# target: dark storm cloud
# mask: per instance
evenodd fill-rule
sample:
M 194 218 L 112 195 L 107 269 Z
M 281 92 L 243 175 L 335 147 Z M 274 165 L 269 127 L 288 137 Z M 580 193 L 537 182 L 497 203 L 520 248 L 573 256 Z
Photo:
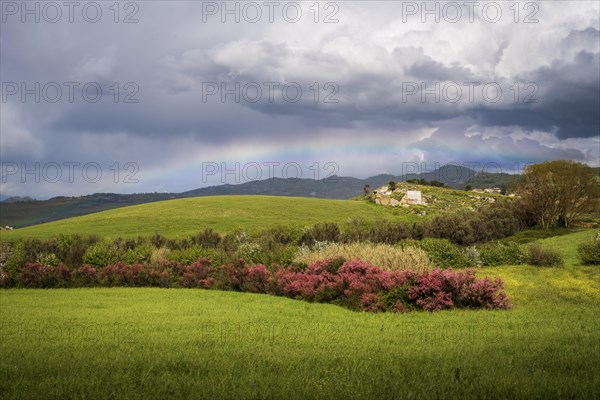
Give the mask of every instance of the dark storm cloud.
M 76 98 L 75 102 L 22 102 L 18 95 L 1 104 L 1 155 L 4 161 L 97 161 L 109 166 L 115 160 L 135 161 L 151 170 L 158 167 L 167 182 L 177 174 L 175 165 L 197 162 L 207 157 L 222 158 L 272 146 L 284 158 L 292 144 L 302 149 L 294 154 L 308 154 L 337 141 L 353 156 L 337 156 L 347 175 L 360 175 L 364 169 L 354 161 L 362 153 L 367 164 L 373 164 L 372 156 L 387 145 L 412 160 L 429 157 L 453 161 L 472 156 L 467 150 L 477 149 L 478 159 L 542 159 L 567 158 L 597 163 L 598 150 L 586 150 L 598 135 L 600 99 L 598 18 L 589 18 L 593 3 L 548 4 L 543 7 L 539 25 L 487 24 L 478 19 L 475 23 L 421 23 L 419 18 L 401 23 L 400 2 L 356 2 L 340 3 L 339 24 L 313 24 L 309 10 L 301 23 L 220 23 L 219 15 L 204 23 L 200 2 L 140 2 L 139 24 L 115 24 L 109 17 L 96 24 L 82 22 L 23 24 L 15 18 L 2 25 L 0 68 L 3 82 L 96 82 L 105 92 L 100 102 L 92 103 Z M 434 100 L 429 96 L 422 97 L 421 84 L 429 88 L 450 82 L 498 83 L 505 93 L 501 101 L 494 103 L 477 98 L 468 102 L 465 87 L 460 101 Z M 221 92 L 204 98 L 206 84 L 244 87 L 248 83 L 258 84 L 264 91 L 259 101 L 221 99 Z M 510 87 L 516 82 L 535 82 L 539 103 L 513 102 Z M 283 100 L 280 86 L 291 83 L 301 86 L 303 96 L 297 101 Z M 136 103 L 123 103 L 124 85 L 129 82 L 137 84 Z M 464 136 L 472 128 L 495 131 L 495 137 Z M 279 83 L 274 102 L 270 101 L 265 82 Z M 114 103 L 109 88 L 117 81 L 120 86 L 120 102 Z M 373 148 L 358 139 L 372 134 Z M 154 189 L 152 178 L 138 191 Z M 319 98 L 314 100 L 314 82 L 319 86 Z M 430 139 L 421 139 L 436 128 Z
M 600 61 L 598 53 L 579 52 L 572 63 L 567 63 L 556 61 L 549 67 L 539 69 L 522 77 L 522 82 L 534 82 L 539 89 L 539 93 L 534 96 L 539 102 L 528 106 L 516 103 L 508 108 L 483 107 L 473 110 L 473 115 L 481 124 L 506 126 L 511 125 L 518 125 L 531 130 L 537 129 L 551 131 L 557 128 L 557 135 L 560 139 L 597 137 L 600 133 Z M 596 38 L 600 32 L 594 30 Z

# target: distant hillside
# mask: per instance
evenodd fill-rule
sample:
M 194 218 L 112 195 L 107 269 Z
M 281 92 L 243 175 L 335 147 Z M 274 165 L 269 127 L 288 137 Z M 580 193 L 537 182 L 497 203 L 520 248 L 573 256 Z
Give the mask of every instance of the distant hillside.
M 141 194 L 126 194 L 99 193 L 88 196 L 74 197 L 57 197 L 47 200 L 22 200 L 14 201 L 10 198 L 0 203 L 0 226 L 8 225 L 17 228 L 78 216 L 126 206 L 171 199 L 180 196 L 176 194 L 153 193 Z
M 258 195 L 306 197 L 336 199 L 350 199 L 362 194 L 365 185 L 375 188 L 386 184 L 390 181 L 400 182 L 410 179 L 422 179 L 440 181 L 453 188 L 463 189 L 469 180 L 478 179 L 475 171 L 460 166 L 448 165 L 433 171 L 421 174 L 414 173 L 403 176 L 383 174 L 364 179 L 334 176 L 323 180 L 305 179 L 294 180 L 278 178 L 249 182 L 237 185 L 221 185 L 202 188 L 180 193 L 160 193 L 126 194 L 100 193 L 78 197 L 58 197 L 43 201 L 22 199 L 0 202 L 0 225 L 18 228 L 127 206 L 179 198 L 227 195 Z M 485 184 L 471 184 L 475 187 L 499 186 L 504 178 L 500 176 L 497 182 L 491 177 L 485 177 Z
M 502 173 L 477 173 L 474 177 L 465 182 L 465 186 L 470 185 L 474 188 L 489 188 L 500 187 L 504 184 L 509 189 L 510 185 L 518 179 L 518 175 Z

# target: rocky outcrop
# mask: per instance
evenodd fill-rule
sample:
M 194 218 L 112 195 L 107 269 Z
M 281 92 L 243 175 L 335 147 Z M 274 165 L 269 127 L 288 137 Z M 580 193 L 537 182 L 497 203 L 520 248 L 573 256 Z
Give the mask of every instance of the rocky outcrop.
M 415 190 L 408 190 L 404 188 L 397 188 L 394 190 L 389 190 L 388 186 L 384 186 L 372 192 L 375 199 L 375 203 L 380 205 L 396 207 L 399 206 L 422 205 L 426 206 L 427 202 L 422 197 L 421 191 Z

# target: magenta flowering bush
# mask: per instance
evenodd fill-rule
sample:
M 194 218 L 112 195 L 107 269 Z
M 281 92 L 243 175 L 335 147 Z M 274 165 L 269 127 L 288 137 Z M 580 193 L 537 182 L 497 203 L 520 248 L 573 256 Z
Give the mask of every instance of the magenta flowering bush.
M 73 285 L 75 286 L 92 287 L 98 284 L 98 273 L 96 268 L 88 264 L 86 264 L 72 272 Z
M 246 280 L 243 287 L 244 291 L 254 293 L 270 293 L 273 280 L 273 275 L 263 264 L 258 264 L 247 269 Z
M 435 269 L 431 271 L 425 271 L 417 276 L 415 284 L 408 291 L 408 298 L 422 309 L 434 311 L 453 307 L 470 308 L 507 309 L 511 307 L 511 303 L 503 288 L 503 282 L 498 278 L 492 281 L 488 277 L 478 280 L 476 276 L 476 271 L 472 269 L 454 271 L 450 269 L 443 270 Z
M 214 282 L 214 278 L 209 276 L 212 270 L 211 261 L 204 257 L 201 257 L 196 261 L 183 269 L 180 277 L 178 281 L 178 286 L 186 288 L 210 288 Z
M 329 300 L 333 300 L 336 296 L 334 292 L 336 287 L 336 275 L 327 271 L 328 264 L 321 262 L 317 262 L 310 265 L 303 271 L 298 272 L 293 268 L 283 268 L 277 271 L 276 276 L 276 286 L 279 294 L 293 298 L 302 299 L 311 302 L 315 301 L 322 302 Z
M 242 259 L 220 266 L 213 266 L 207 258 L 202 257 L 188 265 L 168 261 L 152 265 L 136 263 L 130 265 L 120 262 L 97 269 L 90 264 L 71 270 L 63 264 L 50 266 L 39 263 L 27 263 L 19 272 L 17 284 L 23 287 L 39 288 L 95 286 L 145 286 L 213 289 L 270 294 L 308 301 L 336 304 L 350 309 L 371 312 L 406 312 L 414 310 L 436 311 L 454 308 L 510 309 L 512 303 L 503 288 L 501 279 L 477 278 L 475 270 L 434 269 L 419 272 L 412 270 L 388 271 L 358 259 L 348 260 L 338 259 L 317 261 L 307 266 L 267 267 L 263 264 L 249 265 Z
M 71 276 L 71 271 L 63 263 L 56 266 L 45 265 L 40 263 L 27 263 L 23 268 L 22 266 L 19 276 L 19 282 L 23 287 L 36 288 L 49 288 L 64 287 L 68 286 Z
M 336 274 L 328 272 L 328 266 L 326 261 L 309 265 L 303 273 L 283 268 L 276 273 L 280 294 L 290 297 L 302 299 L 311 302 L 329 302 L 345 306 L 352 309 L 374 312 L 390 311 L 395 312 L 406 312 L 412 310 L 438 311 L 443 309 L 462 308 L 507 309 L 511 307 L 511 303 L 503 288 L 501 279 L 490 280 L 489 278 L 477 279 L 475 270 L 461 270 L 455 271 L 451 269 L 416 272 L 412 270 L 388 271 L 359 260 L 349 260 L 340 266 Z

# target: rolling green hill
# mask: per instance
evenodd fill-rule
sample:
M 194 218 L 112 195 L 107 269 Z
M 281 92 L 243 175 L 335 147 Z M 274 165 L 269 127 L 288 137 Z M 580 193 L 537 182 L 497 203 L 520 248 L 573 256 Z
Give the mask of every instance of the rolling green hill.
M 375 221 L 380 219 L 414 221 L 430 218 L 444 212 L 471 209 L 474 204 L 483 204 L 484 202 L 476 199 L 476 194 L 457 190 L 427 187 L 419 187 L 427 197 L 437 199 L 430 206 L 392 207 L 382 206 L 363 201 L 320 199 L 296 197 L 266 196 L 213 196 L 168 200 L 120 208 L 8 231 L 2 231 L 1 235 L 3 240 L 31 237 L 45 238 L 63 233 L 95 234 L 108 237 L 150 235 L 158 232 L 168 237 L 185 236 L 196 233 L 206 228 L 212 228 L 219 232 L 227 232 L 237 229 L 252 232 L 278 225 L 301 227 L 312 225 L 319 222 L 332 222 L 343 223 L 352 218 L 359 218 L 368 221 Z
M 468 168 L 453 166 L 444 166 L 431 172 L 420 174 L 413 173 L 402 176 L 383 174 L 363 179 L 349 177 L 333 176 L 322 179 L 287 179 L 277 178 L 253 181 L 237 184 L 226 184 L 201 188 L 181 193 L 151 193 L 129 194 L 99 193 L 76 197 L 61 196 L 46 200 L 33 200 L 29 198 L 13 197 L 0 202 L 0 225 L 19 228 L 122 207 L 171 199 L 207 196 L 244 195 L 290 196 L 331 199 L 349 199 L 362 194 L 365 184 L 373 188 L 386 184 L 390 181 L 401 181 L 417 178 L 442 181 L 448 186 L 462 189 L 467 180 L 476 173 Z
M 109 237 L 124 236 L 152 235 L 157 232 L 170 237 L 190 235 L 209 227 L 221 233 L 237 229 L 253 232 L 273 225 L 303 226 L 325 221 L 343 222 L 351 217 L 361 217 L 366 219 L 381 218 L 394 218 L 388 210 L 365 202 L 306 198 L 266 196 L 211 196 L 207 197 L 177 199 L 121 208 L 14 230 L 2 232 L 2 237 L 7 239 L 25 237 L 47 237 L 63 233 L 96 234 Z

